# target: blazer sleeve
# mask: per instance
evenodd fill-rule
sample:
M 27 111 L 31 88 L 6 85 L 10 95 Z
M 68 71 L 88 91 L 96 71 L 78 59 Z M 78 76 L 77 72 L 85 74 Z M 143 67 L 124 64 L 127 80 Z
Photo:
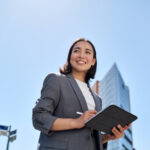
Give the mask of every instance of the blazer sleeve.
M 41 91 L 41 97 L 38 101 L 36 105 L 33 109 L 32 117 L 33 125 L 36 129 L 40 130 L 42 133 L 47 134 L 49 133 L 52 126 L 54 122 L 57 118 L 56 116 L 53 116 L 54 111 L 59 101 L 60 91 L 59 83 L 58 78 L 56 74 L 49 74 L 45 79 L 43 85 L 43 87 Z

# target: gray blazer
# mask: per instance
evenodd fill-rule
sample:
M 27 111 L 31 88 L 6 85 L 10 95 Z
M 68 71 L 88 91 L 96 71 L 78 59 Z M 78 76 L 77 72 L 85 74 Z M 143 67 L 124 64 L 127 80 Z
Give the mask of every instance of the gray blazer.
M 54 122 L 57 118 L 77 118 L 80 116 L 75 112 L 84 112 L 89 109 L 88 108 L 84 97 L 81 91 L 73 77 L 72 74 L 64 75 L 59 75 L 52 73 L 45 78 L 41 92 L 41 97 L 38 101 L 36 105 L 33 109 L 33 113 L 32 118 L 34 127 L 39 130 L 41 131 L 39 141 L 39 150 L 87 150 L 91 134 L 91 129 L 86 127 L 84 127 L 80 129 L 76 129 L 60 131 L 52 131 L 50 130 Z M 100 97 L 95 94 L 91 89 L 89 86 L 89 88 L 93 97 L 95 101 L 96 106 L 96 110 L 100 112 L 102 105 Z M 102 146 L 101 135 L 98 131 L 93 131 L 93 134 L 96 140 L 96 142 L 98 150 L 102 150 Z

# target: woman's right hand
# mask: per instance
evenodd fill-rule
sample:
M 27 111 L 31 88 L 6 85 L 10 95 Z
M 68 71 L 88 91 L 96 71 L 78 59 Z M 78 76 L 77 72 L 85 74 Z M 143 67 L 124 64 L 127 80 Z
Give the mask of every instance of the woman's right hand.
M 87 110 L 89 111 L 85 111 L 79 118 L 73 120 L 73 124 L 74 128 L 80 129 L 81 128 L 85 126 L 85 122 L 96 114 L 97 114 L 97 111 L 95 110 Z

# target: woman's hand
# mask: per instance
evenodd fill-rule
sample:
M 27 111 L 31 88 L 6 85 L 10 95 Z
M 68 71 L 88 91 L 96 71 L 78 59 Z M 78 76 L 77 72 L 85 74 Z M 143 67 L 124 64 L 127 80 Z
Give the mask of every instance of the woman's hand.
M 96 114 L 98 112 L 95 110 L 87 110 L 89 111 L 85 111 L 79 118 L 73 120 L 73 124 L 74 128 L 78 128 L 79 129 L 85 126 L 85 122 L 90 118 Z
M 123 137 L 124 133 L 124 131 L 128 129 L 131 125 L 130 123 L 128 126 L 127 124 L 124 128 L 120 125 L 117 125 L 117 129 L 116 127 L 113 127 L 112 132 L 114 134 L 103 134 L 102 137 L 102 142 L 103 144 L 109 141 L 109 140 L 113 140 L 118 139 L 122 137 Z
M 113 127 L 112 131 L 113 135 L 110 134 L 108 134 L 108 137 L 111 140 L 119 139 L 120 138 L 123 137 L 124 133 L 125 130 L 128 129 L 131 126 L 131 124 L 127 125 L 124 128 L 121 125 L 117 125 L 117 128 L 116 127 Z M 118 128 L 118 129 L 117 129 Z

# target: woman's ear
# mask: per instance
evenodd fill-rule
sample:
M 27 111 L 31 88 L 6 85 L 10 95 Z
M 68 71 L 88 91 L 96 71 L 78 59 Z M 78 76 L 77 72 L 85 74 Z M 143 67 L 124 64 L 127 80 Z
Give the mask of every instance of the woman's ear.
M 92 66 L 94 66 L 96 62 L 96 58 L 93 58 L 92 62 Z

